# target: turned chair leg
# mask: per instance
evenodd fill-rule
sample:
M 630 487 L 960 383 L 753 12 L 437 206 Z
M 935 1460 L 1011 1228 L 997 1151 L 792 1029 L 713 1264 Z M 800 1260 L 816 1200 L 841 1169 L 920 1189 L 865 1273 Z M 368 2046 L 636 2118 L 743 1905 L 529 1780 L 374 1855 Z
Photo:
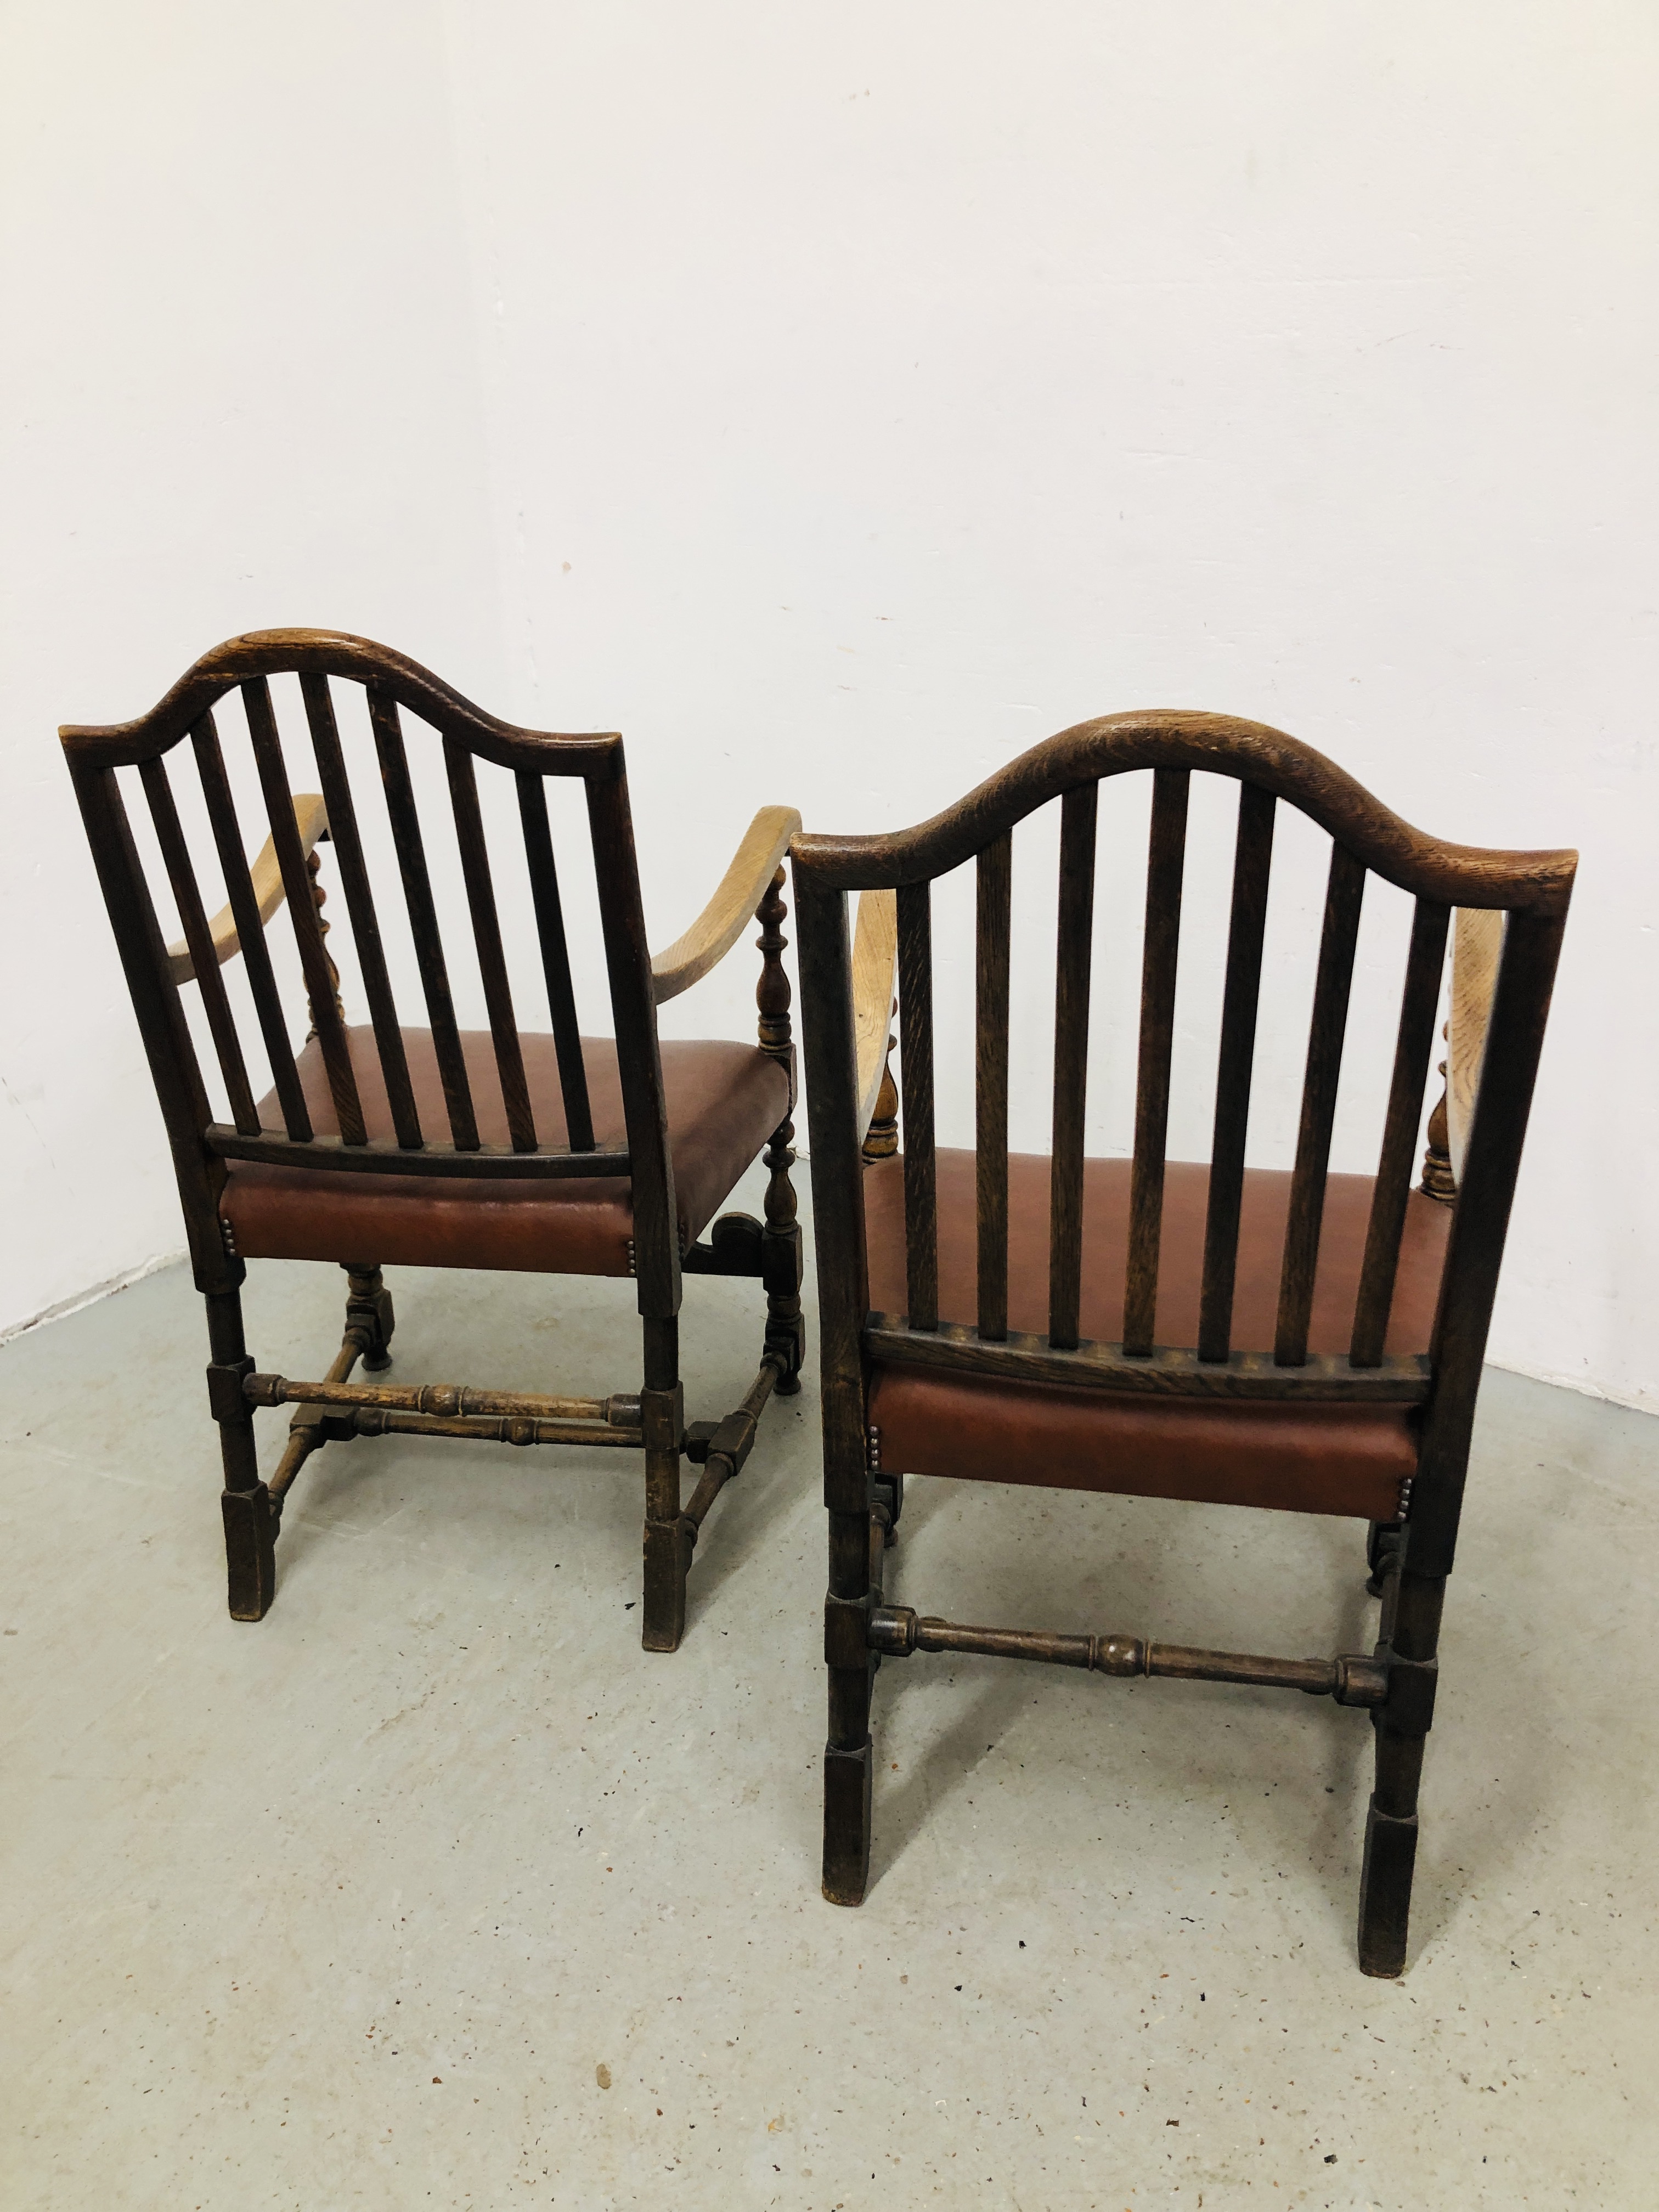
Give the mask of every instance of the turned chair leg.
M 789 1171 L 794 1156 L 790 1146 L 794 1133 L 793 1121 L 787 1118 L 772 1135 L 764 1158 L 770 1173 L 764 1204 L 765 1224 L 762 1241 L 763 1279 L 767 1295 L 764 1355 L 777 1358 L 781 1366 L 775 1390 L 779 1396 L 799 1394 L 805 1343 L 800 1292 L 803 1278 L 802 1234 L 797 1220 L 797 1201 Z
M 763 1278 L 769 1305 L 763 1352 L 778 1361 L 777 1395 L 797 1395 L 805 1343 L 799 1296 L 803 1275 L 801 1233 L 797 1221 L 797 1200 L 790 1177 L 793 1121 L 787 1115 L 770 1138 L 764 1157 L 769 1174 L 762 1245 Z M 757 988 L 759 1046 L 787 1073 L 792 1115 L 796 1094 L 791 1016 L 791 987 L 781 957 L 787 942 L 781 926 L 787 913 L 781 893 L 787 877 L 781 866 L 756 911 L 763 969 Z
M 681 1507 L 681 1449 L 684 1429 L 683 1387 L 678 1376 L 678 1320 L 645 1319 L 645 1385 L 640 1395 L 645 1456 L 646 1508 L 643 1536 L 642 1648 L 649 1651 L 671 1652 L 678 1649 L 684 1627 L 686 1583 L 691 1547 Z
M 349 1291 L 346 1311 L 346 1339 L 358 1338 L 360 1362 L 368 1370 L 380 1371 L 391 1364 L 390 1341 L 396 1326 L 392 1296 L 385 1285 L 380 1267 L 374 1263 L 343 1263 L 348 1277 Z
M 1431 1723 L 1437 1672 L 1436 1656 L 1445 1578 L 1413 1575 L 1396 1563 L 1387 1568 L 1383 1637 L 1376 1650 L 1389 1662 L 1389 1695 L 1383 1705 L 1373 1709 L 1376 1779 L 1368 1810 L 1360 1891 L 1358 1938 L 1359 1963 L 1364 1973 L 1382 1978 L 1397 1978 L 1405 1968 L 1413 1880 L 1419 1835 L 1419 1795 L 1425 1740 Z
M 222 1504 L 227 1555 L 228 1611 L 234 1620 L 256 1621 L 264 1618 L 274 1598 L 276 1515 L 267 1488 L 258 1477 L 252 1411 L 243 1394 L 243 1379 L 255 1366 L 246 1350 L 239 1291 L 234 1289 L 205 1293 L 211 1358 L 207 1372 L 210 1410 L 219 1427 L 224 1480 Z

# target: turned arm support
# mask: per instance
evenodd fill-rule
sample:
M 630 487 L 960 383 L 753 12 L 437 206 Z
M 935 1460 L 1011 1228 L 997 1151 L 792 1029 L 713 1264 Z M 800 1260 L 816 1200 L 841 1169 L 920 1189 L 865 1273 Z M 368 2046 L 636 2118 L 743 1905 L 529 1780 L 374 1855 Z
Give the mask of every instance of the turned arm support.
M 285 890 L 273 840 L 268 837 L 249 871 L 260 921 L 266 924 L 284 900 Z M 296 794 L 292 801 L 303 855 L 308 860 L 318 842 L 328 836 L 326 804 L 320 794 Z M 239 953 L 240 946 L 233 910 L 228 904 L 212 920 L 210 928 L 216 963 L 222 966 Z M 195 979 L 195 968 L 187 945 L 182 939 L 166 948 L 170 979 L 177 986 Z
M 860 894 L 853 951 L 853 987 L 859 1109 L 858 1135 L 862 1146 L 869 1132 L 887 1073 L 896 960 L 896 902 L 893 890 L 876 890 Z
M 660 1005 L 680 994 L 715 967 L 743 933 L 765 896 L 802 819 L 793 808 L 772 805 L 757 812 L 720 883 L 702 914 L 684 934 L 652 960 L 656 1002 Z

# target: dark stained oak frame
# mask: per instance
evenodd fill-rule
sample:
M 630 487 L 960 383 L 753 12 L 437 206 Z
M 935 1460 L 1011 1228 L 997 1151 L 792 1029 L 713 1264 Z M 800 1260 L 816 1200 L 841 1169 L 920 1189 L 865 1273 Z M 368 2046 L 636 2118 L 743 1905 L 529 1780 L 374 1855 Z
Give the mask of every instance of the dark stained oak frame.
M 824 1480 L 829 1533 L 823 1894 L 841 1905 L 861 1902 L 868 1879 L 872 1778 L 872 1684 L 879 1657 L 925 1650 L 981 1651 L 1127 1676 L 1155 1674 L 1297 1688 L 1370 1711 L 1377 1752 L 1361 1884 L 1358 1950 L 1365 1972 L 1392 1977 L 1404 1969 L 1423 1747 L 1432 1714 L 1440 1612 L 1453 1559 L 1485 1346 L 1577 855 L 1568 851 L 1508 852 L 1450 845 L 1415 830 L 1311 747 L 1265 726 L 1204 713 L 1157 711 L 1103 717 L 1049 738 L 931 821 L 892 836 L 800 835 L 793 842 L 820 1314 Z M 902 1470 L 882 1468 L 867 1408 L 874 1360 L 1189 1399 L 1420 1404 L 1419 1455 L 1400 1520 L 1370 1528 L 1370 1590 L 1383 1600 L 1375 1654 L 1294 1662 L 1097 1637 L 962 1626 L 884 1603 L 879 1563 L 902 1504 Z M 1083 1112 L 1097 785 L 1135 769 L 1155 780 L 1123 1344 L 1079 1341 Z M 1232 1293 L 1274 805 L 1282 800 L 1312 818 L 1334 841 L 1273 1346 L 1239 1350 L 1231 1344 Z M 1187 785 L 1195 771 L 1237 780 L 1240 805 L 1198 1343 L 1190 1348 L 1152 1343 Z M 1062 802 L 1048 1335 L 1011 1334 L 1006 1317 L 1009 837 L 1017 823 L 1050 800 Z M 1310 1357 L 1307 1332 L 1360 897 L 1370 871 L 1416 900 L 1391 1087 L 1349 1353 Z M 1453 908 L 1500 909 L 1507 917 L 1475 1110 L 1427 1358 L 1385 1358 L 1383 1349 Z M 977 1325 L 938 1315 L 929 884 L 971 860 L 978 868 L 976 1185 L 979 1240 Z M 881 1085 L 886 1126 L 872 1129 L 868 1039 L 885 1030 L 891 970 L 849 946 L 847 892 L 860 891 L 860 945 L 879 935 L 868 914 L 896 896 L 908 1316 L 871 1313 L 860 1165 L 893 1150 L 891 1074 Z
M 647 947 L 621 737 L 537 732 L 495 720 L 406 657 L 355 636 L 281 629 L 234 638 L 203 657 L 149 713 L 125 725 L 60 732 L 163 1115 L 210 1336 L 209 1398 L 222 1443 L 230 1613 L 261 1620 L 275 1595 L 275 1547 L 285 1497 L 310 1455 L 329 1440 L 394 1431 L 504 1442 L 622 1445 L 644 1453 L 646 1496 L 642 1641 L 648 1650 L 674 1650 L 684 1631 L 687 1571 L 712 1497 L 743 1467 L 769 1395 L 797 1392 L 802 1357 L 801 1239 L 789 1174 L 796 1085 L 781 896 L 793 809 L 763 809 L 702 917 L 654 963 Z M 256 1373 L 244 1341 L 240 1292 L 246 1271 L 219 1208 L 230 1160 L 451 1179 L 629 1176 L 633 1196 L 633 1265 L 644 1340 L 641 1388 L 603 1400 L 351 1383 L 352 1368 L 388 1366 L 393 1307 L 377 1265 L 350 1265 L 342 1350 L 319 1382 Z M 723 1215 L 704 1243 L 680 1250 L 655 1008 L 698 980 L 732 947 L 750 914 L 760 923 L 759 1045 L 787 1073 L 790 1110 L 768 1141 L 765 1221 Z M 420 1126 L 330 691 L 331 679 L 364 686 L 450 1126 L 442 1139 Z M 398 718 L 404 709 L 440 738 L 511 1144 L 480 1141 Z M 475 781 L 478 758 L 515 778 L 569 1145 L 540 1144 L 525 1077 Z M 595 1145 L 544 793 L 549 775 L 584 782 L 624 1109 L 625 1151 Z M 683 1271 L 758 1278 L 768 1304 L 762 1366 L 742 1406 L 720 1423 L 684 1421 L 678 1336 Z M 397 1139 L 367 1139 L 315 877 L 318 838 L 332 840 Z M 341 1134 L 314 1133 L 262 928 L 286 902 Z M 210 924 L 172 795 L 164 756 L 186 741 L 194 755 L 230 904 Z M 240 688 L 271 834 L 250 868 L 212 718 L 215 704 Z M 261 1127 L 219 964 L 240 953 L 271 1067 L 283 1126 Z M 166 947 L 115 773 L 137 767 L 185 937 Z M 267 678 L 297 672 L 323 793 L 291 793 Z M 179 994 L 195 981 L 232 1104 L 232 1124 L 214 1121 Z M 268 1484 L 258 1474 L 254 1408 L 294 1404 L 289 1443 Z M 696 1495 L 682 1507 L 681 1456 L 704 1468 Z

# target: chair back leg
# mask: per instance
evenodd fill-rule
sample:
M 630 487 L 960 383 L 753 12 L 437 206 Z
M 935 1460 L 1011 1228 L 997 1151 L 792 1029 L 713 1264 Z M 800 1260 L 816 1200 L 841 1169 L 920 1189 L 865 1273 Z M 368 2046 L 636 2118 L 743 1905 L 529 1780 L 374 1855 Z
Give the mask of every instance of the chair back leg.
M 222 1504 L 227 1554 L 228 1611 L 234 1620 L 262 1620 L 274 1599 L 276 1515 L 268 1490 L 258 1476 L 252 1407 L 243 1393 L 243 1381 L 255 1364 L 246 1351 L 239 1289 L 205 1292 L 211 1358 L 207 1372 L 210 1410 L 219 1427 L 223 1471 Z
M 1384 1550 L 1379 1561 L 1384 1607 L 1376 1655 L 1389 1664 L 1389 1696 L 1373 1710 L 1376 1778 L 1367 1814 L 1359 1902 L 1358 1953 L 1362 1972 L 1377 1978 L 1398 1978 L 1406 1966 L 1411 1895 L 1419 1834 L 1419 1793 L 1426 1736 L 1431 1725 L 1437 1675 L 1437 1651 L 1446 1578 L 1411 1574 L 1407 1545 Z
M 678 1318 L 644 1318 L 644 1386 L 641 1394 L 641 1419 L 644 1445 L 646 1508 L 643 1534 L 642 1645 L 647 1650 L 671 1652 L 678 1649 L 684 1627 L 686 1580 L 691 1550 L 681 1508 L 681 1449 L 684 1432 L 684 1394 L 678 1371 Z

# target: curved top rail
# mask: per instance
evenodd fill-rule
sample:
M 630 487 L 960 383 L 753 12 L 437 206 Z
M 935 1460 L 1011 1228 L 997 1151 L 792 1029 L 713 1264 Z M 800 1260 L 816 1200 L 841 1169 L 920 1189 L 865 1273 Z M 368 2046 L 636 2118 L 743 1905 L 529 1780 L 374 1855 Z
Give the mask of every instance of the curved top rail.
M 73 764 L 95 769 L 133 765 L 161 756 L 179 742 L 226 693 L 245 681 L 276 673 L 299 672 L 342 677 L 385 691 L 404 708 L 477 755 L 512 769 L 620 778 L 623 773 L 623 738 L 616 733 L 568 735 L 526 730 L 492 717 L 412 659 L 372 641 L 325 630 L 295 629 L 252 632 L 232 638 L 202 656 L 149 712 L 131 721 L 106 726 L 64 726 L 58 732 Z
M 1203 711 L 1165 709 L 1125 712 L 1076 725 L 1037 744 L 941 813 L 905 831 L 863 836 L 803 834 L 792 842 L 792 857 L 830 887 L 860 890 L 912 884 L 933 879 L 966 861 L 1036 808 L 1080 784 L 1140 769 L 1184 768 L 1232 775 L 1297 805 L 1371 870 L 1415 896 L 1449 905 L 1559 915 L 1566 911 L 1578 855 L 1571 850 L 1508 851 L 1462 846 L 1433 838 L 1408 824 L 1316 750 L 1269 726 Z

